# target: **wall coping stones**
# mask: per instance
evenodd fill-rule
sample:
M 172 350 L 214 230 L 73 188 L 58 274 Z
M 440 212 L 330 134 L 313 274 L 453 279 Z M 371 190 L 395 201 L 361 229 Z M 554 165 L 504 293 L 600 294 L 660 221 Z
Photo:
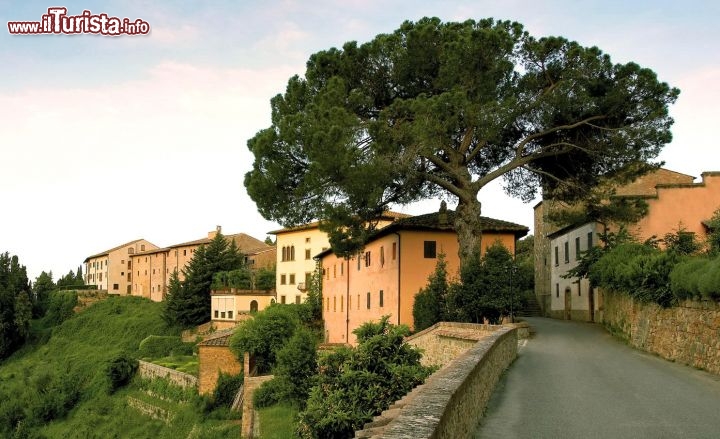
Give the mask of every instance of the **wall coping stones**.
M 462 355 L 434 374 L 422 385 L 417 387 L 390 408 L 391 412 L 384 412 L 369 425 L 367 429 L 356 432 L 356 438 L 416 439 L 455 439 L 469 436 L 476 427 L 482 417 L 484 409 L 501 374 L 510 365 L 517 355 L 518 328 L 514 326 L 494 326 L 493 330 Z M 383 420 L 378 418 L 394 418 L 383 424 Z M 422 331 L 415 336 L 422 335 L 426 331 Z

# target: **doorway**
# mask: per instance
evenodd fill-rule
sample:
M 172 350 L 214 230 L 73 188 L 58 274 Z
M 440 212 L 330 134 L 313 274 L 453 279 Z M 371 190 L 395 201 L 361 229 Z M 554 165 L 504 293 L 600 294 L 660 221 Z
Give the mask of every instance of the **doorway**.
M 567 320 L 571 320 L 571 289 L 568 287 L 566 287 L 564 297 L 564 312 L 564 319 Z

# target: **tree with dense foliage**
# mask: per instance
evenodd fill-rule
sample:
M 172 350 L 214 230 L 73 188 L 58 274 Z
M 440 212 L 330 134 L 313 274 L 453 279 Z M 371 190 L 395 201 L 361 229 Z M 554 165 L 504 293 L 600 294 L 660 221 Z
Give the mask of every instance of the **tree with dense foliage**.
M 33 317 L 38 318 L 44 316 L 47 309 L 50 293 L 55 290 L 56 286 L 52 278 L 52 272 L 46 273 L 44 270 L 36 279 L 36 280 L 32 286 L 32 291 L 34 298 Z
M 458 201 L 454 226 L 458 234 L 460 260 L 465 261 L 481 248 L 480 191 L 492 181 L 502 177 L 507 193 L 530 201 L 540 188 L 545 198 L 573 202 L 583 199 L 595 187 L 604 181 L 628 182 L 659 165 L 652 162 L 671 139 L 669 108 L 680 92 L 657 79 L 655 72 L 634 63 L 616 64 L 597 47 L 585 47 L 561 37 L 532 37 L 519 23 L 489 19 L 442 23 L 438 18 L 424 18 L 416 22 L 406 21 L 395 33 L 379 35 L 365 44 L 350 43 L 311 55 L 304 75 L 290 78 L 285 92 L 271 99 L 271 126 L 258 132 L 247 144 L 255 158 L 252 170 L 245 175 L 246 189 L 264 217 L 289 226 L 320 219 L 336 254 L 353 254 L 363 243 L 373 220 L 391 206 L 438 196 Z
M 319 359 L 317 382 L 311 389 L 306 409 L 300 413 L 298 433 L 301 438 L 351 438 L 358 429 L 426 379 L 434 369 L 420 365 L 420 351 L 406 343 L 404 337 L 410 332 L 406 326 L 393 326 L 386 317 L 379 322 L 365 323 L 354 331 L 358 339 L 358 346 L 354 348 L 343 347 L 322 355 Z
M 451 295 L 451 302 L 459 321 L 481 323 L 486 319 L 491 323 L 499 323 L 502 317 L 509 314 L 512 301 L 509 278 L 514 267 L 512 256 L 505 246 L 498 242 L 494 242 L 487 250 L 481 259 L 476 252 L 470 260 L 472 262 L 463 266 L 460 271 L 460 282 L 453 285 Z
M 228 241 L 221 233 L 217 233 L 209 244 L 199 246 L 195 251 L 192 258 L 183 270 L 185 278 L 181 283 L 176 272 L 171 276 L 168 288 L 168 293 L 165 299 L 163 317 L 168 324 L 188 327 L 204 323 L 210 319 L 211 313 L 211 302 L 210 293 L 214 275 L 219 272 L 242 268 L 244 259 L 233 240 Z
M 24 343 L 29 331 L 29 324 L 32 317 L 32 293 L 25 266 L 20 265 L 18 257 L 5 252 L 0 255 L 0 359 L 3 359 Z
M 82 271 L 81 267 L 78 267 L 77 271 L 74 272 L 71 270 L 65 275 L 58 279 L 56 286 L 59 289 L 73 289 L 84 286 L 85 282 L 82 275 Z
M 230 347 L 240 359 L 247 352 L 256 357 L 256 363 L 260 371 L 268 372 L 275 366 L 277 353 L 293 335 L 300 322 L 300 308 L 304 305 L 289 305 L 273 304 L 255 315 L 253 319 L 245 320 L 239 324 L 230 340 Z
M 413 306 L 413 319 L 415 331 L 421 331 L 441 321 L 449 319 L 447 304 L 449 289 L 447 266 L 444 254 L 440 254 L 435 269 L 428 278 L 428 285 L 417 294 Z

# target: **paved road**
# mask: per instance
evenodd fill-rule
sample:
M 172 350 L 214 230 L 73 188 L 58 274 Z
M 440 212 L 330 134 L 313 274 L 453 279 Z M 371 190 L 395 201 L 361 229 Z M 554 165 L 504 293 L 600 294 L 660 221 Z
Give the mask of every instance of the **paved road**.
M 538 333 L 521 347 L 518 358 L 499 382 L 487 408 L 486 415 L 474 438 L 530 438 L 534 439 L 587 438 L 720 438 L 720 378 L 692 368 L 673 363 L 633 349 L 613 338 L 599 325 L 529 317 L 529 322 Z

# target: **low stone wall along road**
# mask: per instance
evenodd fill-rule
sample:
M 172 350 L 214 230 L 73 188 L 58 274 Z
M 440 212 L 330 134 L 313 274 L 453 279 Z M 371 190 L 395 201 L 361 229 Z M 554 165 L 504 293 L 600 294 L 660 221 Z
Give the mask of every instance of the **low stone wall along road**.
M 488 405 L 485 417 L 475 434 L 475 438 L 529 438 L 533 439 L 590 438 L 720 438 L 720 377 L 686 366 L 680 365 L 634 349 L 614 338 L 601 325 L 540 318 L 527 318 L 528 322 L 536 329 L 536 335 L 520 347 L 518 358 L 499 382 Z

